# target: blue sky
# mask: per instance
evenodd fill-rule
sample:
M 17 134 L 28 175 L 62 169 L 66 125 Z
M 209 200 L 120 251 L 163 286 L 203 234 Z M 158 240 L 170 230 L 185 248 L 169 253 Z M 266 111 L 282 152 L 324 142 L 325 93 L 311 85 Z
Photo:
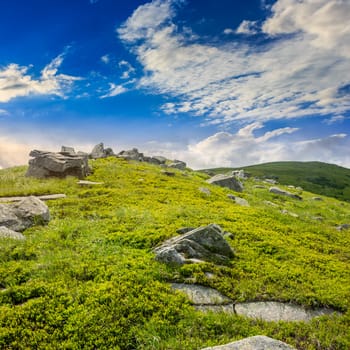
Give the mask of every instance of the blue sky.
M 62 144 L 89 152 L 96 143 L 102 142 L 116 152 L 136 146 L 146 154 L 155 154 L 186 160 L 191 167 L 240 166 L 277 160 L 318 160 L 350 167 L 350 29 L 349 25 L 350 5 L 349 0 L 270 0 L 233 1 L 229 0 L 73 0 L 14 0 L 2 3 L 0 16 L 0 168 L 27 163 L 29 151 L 34 148 L 58 151 Z

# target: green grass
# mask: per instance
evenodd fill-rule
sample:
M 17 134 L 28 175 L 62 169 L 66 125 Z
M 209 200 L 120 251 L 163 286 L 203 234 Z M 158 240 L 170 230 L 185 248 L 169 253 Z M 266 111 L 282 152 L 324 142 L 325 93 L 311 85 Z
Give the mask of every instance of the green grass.
M 238 169 L 243 169 L 253 176 L 261 178 L 272 178 L 277 179 L 280 184 L 289 185 L 299 186 L 310 192 L 327 196 L 350 202 L 350 169 L 344 168 L 336 165 L 319 162 L 273 162 L 243 167 Z M 226 173 L 239 168 L 216 168 L 204 170 L 204 172 L 215 174 L 220 173 Z
M 207 346 L 222 344 L 249 336 L 263 334 L 286 342 L 300 349 L 350 349 L 350 343 L 350 239 L 348 231 L 335 230 L 337 224 L 350 222 L 350 204 L 323 196 L 324 201 L 313 201 L 314 194 L 303 191 L 303 202 L 274 195 L 263 189 L 254 188 L 255 183 L 252 179 L 245 182 L 245 191 L 240 195 L 249 201 L 251 207 L 240 207 L 227 198 L 228 190 L 205 183 L 206 174 L 188 171 L 184 173 L 177 171 L 173 178 L 162 174 L 160 167 L 143 163 L 130 163 L 114 158 L 92 161 L 94 172 L 88 180 L 103 182 L 103 185 L 85 188 L 77 185 L 75 178 L 40 180 L 24 177 L 25 167 L 0 170 L 0 196 L 58 193 L 67 193 L 67 198 L 47 202 L 52 219 L 47 226 L 37 226 L 24 231 L 27 241 L 0 240 L 0 349 L 199 349 Z M 289 322 L 266 322 L 248 319 L 234 315 L 204 314 L 196 311 L 184 296 L 171 290 L 168 282 L 188 280 L 215 288 L 236 301 L 267 300 L 291 302 L 311 308 L 321 306 L 337 309 L 342 314 L 318 318 L 309 323 Z M 176 229 L 185 226 L 202 226 L 214 222 L 235 235 L 229 242 L 237 254 L 230 266 L 217 266 L 207 263 L 171 268 L 155 261 L 152 248 L 166 239 L 176 235 Z M 210 187 L 211 196 L 199 192 L 198 187 Z M 298 214 L 298 218 L 281 214 L 281 209 Z M 267 206 L 265 201 L 274 202 L 278 207 Z M 313 216 L 322 216 L 324 221 L 316 221 Z M 206 272 L 214 273 L 215 278 L 208 278 Z

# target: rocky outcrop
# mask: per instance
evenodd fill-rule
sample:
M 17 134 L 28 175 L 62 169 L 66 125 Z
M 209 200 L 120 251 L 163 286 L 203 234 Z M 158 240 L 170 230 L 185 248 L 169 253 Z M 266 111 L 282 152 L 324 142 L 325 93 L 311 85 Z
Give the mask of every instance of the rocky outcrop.
M 284 196 L 288 196 L 288 197 L 300 200 L 302 200 L 302 196 L 301 198 L 299 195 L 283 190 L 278 187 L 271 187 L 269 190 L 269 192 L 275 194 Z
M 45 224 L 49 222 L 50 218 L 49 210 L 45 203 L 39 199 L 33 196 L 30 196 L 17 203 L 13 204 L 0 204 L 0 225 L 14 231 L 21 232 L 30 227 L 37 224 Z
M 168 167 L 177 169 L 181 170 L 185 170 L 187 165 L 186 164 L 185 162 L 178 160 L 174 160 L 173 162 L 168 165 Z
M 110 148 L 104 148 L 104 144 L 102 142 L 98 144 L 94 146 L 94 147 L 90 154 L 90 158 L 95 159 L 104 158 L 115 155 L 112 149 Z
M 73 154 L 77 154 L 75 152 L 75 149 L 72 147 L 62 145 L 61 148 L 61 153 Z
M 214 184 L 219 186 L 228 188 L 237 192 L 241 192 L 243 191 L 243 187 L 242 183 L 235 177 L 236 176 L 219 174 L 207 180 L 207 183 Z
M 64 178 L 67 176 L 74 176 L 79 178 L 83 178 L 88 175 L 90 171 L 87 158 L 83 156 L 58 152 L 59 153 L 41 151 L 37 150 L 30 151 L 30 156 L 34 158 L 29 161 L 29 167 L 27 171 L 26 176 L 30 177 L 43 178 L 55 177 Z
M 251 176 L 243 170 L 242 169 L 240 170 L 234 170 L 232 171 L 232 175 L 236 177 L 236 178 L 243 179 L 247 179 Z
M 156 254 L 156 260 L 167 264 L 182 265 L 186 263 L 196 263 L 205 261 L 220 264 L 225 264 L 229 263 L 230 259 L 234 257 L 234 252 L 223 236 L 224 233 L 218 225 L 212 224 L 207 226 L 198 228 L 176 237 L 170 239 L 166 241 L 160 246 L 155 248 L 154 251 Z
M 118 153 L 117 157 L 122 158 L 126 160 L 143 161 L 144 161 L 144 154 L 139 152 L 137 148 L 132 148 L 134 149 L 124 151 L 124 150 L 119 153 Z
M 204 348 L 203 350 L 297 350 L 289 345 L 285 343 L 278 340 L 273 339 L 266 336 L 259 335 L 247 338 L 227 344 L 218 346 Z

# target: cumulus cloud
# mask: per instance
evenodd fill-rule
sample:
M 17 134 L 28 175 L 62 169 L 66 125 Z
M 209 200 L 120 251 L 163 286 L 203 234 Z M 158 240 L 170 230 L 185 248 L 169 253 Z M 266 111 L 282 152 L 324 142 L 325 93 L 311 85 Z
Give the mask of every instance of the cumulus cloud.
M 121 94 L 129 90 L 122 85 L 117 85 L 113 83 L 109 83 L 110 88 L 108 92 L 104 95 L 103 95 L 99 98 L 104 98 L 113 97 Z
M 79 80 L 80 78 L 64 74 L 59 74 L 58 69 L 63 61 L 63 55 L 60 55 L 55 58 L 42 70 L 39 78 L 36 78 L 27 73 L 32 67 L 19 66 L 19 65 L 13 63 L 2 69 L 0 69 L 0 102 L 7 102 L 17 97 L 32 95 L 56 95 L 62 97 L 69 89 L 74 81 Z
M 273 38 L 260 46 L 234 41 L 230 44 L 204 44 L 200 41 L 190 40 L 176 22 L 176 1 L 165 1 L 155 0 L 139 7 L 125 23 L 117 30 L 119 37 L 136 56 L 145 73 L 138 83 L 139 88 L 149 89 L 153 93 L 162 93 L 174 98 L 163 106 L 163 111 L 170 114 L 186 112 L 206 118 L 205 124 L 225 124 L 239 121 L 247 122 L 313 116 L 342 115 L 350 110 L 350 100 L 347 94 L 340 94 L 341 88 L 350 83 L 344 72 L 350 71 L 350 60 L 347 54 L 349 47 L 347 19 L 343 18 L 348 12 L 349 1 L 303 0 L 297 1 L 287 0 L 278 0 L 272 8 L 271 16 L 263 23 L 260 29 L 268 37 L 281 36 L 278 41 Z M 258 30 L 257 23 L 245 21 L 241 26 L 242 31 Z
M 346 167 L 350 167 L 350 157 L 347 150 L 349 149 L 350 141 L 346 134 L 339 134 L 327 136 L 323 138 L 298 141 L 293 141 L 285 137 L 289 134 L 293 134 L 299 130 L 295 128 L 281 128 L 266 132 L 260 136 L 256 136 L 257 130 L 265 128 L 262 123 L 252 123 L 242 128 L 235 133 L 223 132 L 219 132 L 204 139 L 184 146 L 172 143 L 161 144 L 154 142 L 146 145 L 146 149 L 152 154 L 161 150 L 162 154 L 170 158 L 177 158 L 185 160 L 191 168 L 198 169 L 227 166 L 225 167 L 239 167 L 267 162 L 292 160 L 303 161 L 320 161 L 342 165 Z
M 308 41 L 315 46 L 323 49 L 336 50 L 337 53 L 350 58 L 350 28 L 349 24 L 350 2 L 346 0 L 328 1 L 330 0 L 304 0 L 300 1 L 288 0 L 279 0 L 272 6 L 272 16 L 266 20 L 263 26 L 264 32 L 274 35 L 298 33 L 308 36 Z
M 236 31 L 237 34 L 246 34 L 248 35 L 257 34 L 259 31 L 258 25 L 256 21 L 253 21 L 243 20 L 239 26 Z

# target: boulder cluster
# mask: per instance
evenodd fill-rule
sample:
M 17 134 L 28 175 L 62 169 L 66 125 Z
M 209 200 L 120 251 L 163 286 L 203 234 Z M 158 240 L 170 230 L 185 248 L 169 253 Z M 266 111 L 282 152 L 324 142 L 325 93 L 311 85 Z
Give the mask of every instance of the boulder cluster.
M 128 150 L 124 150 L 115 155 L 114 151 L 110 148 L 104 148 L 104 143 L 99 143 L 93 147 L 91 153 L 78 152 L 77 153 L 73 147 L 62 146 L 60 152 L 51 152 L 36 150 L 31 151 L 29 155 L 33 158 L 29 161 L 29 167 L 26 176 L 41 178 L 55 177 L 64 178 L 67 176 L 74 176 L 82 179 L 91 173 L 91 170 L 88 165 L 88 160 L 110 157 L 115 157 L 124 159 L 130 161 L 135 161 L 146 162 L 170 168 L 182 170 L 186 169 L 186 163 L 179 160 L 170 161 L 162 156 L 146 156 L 135 148 Z

